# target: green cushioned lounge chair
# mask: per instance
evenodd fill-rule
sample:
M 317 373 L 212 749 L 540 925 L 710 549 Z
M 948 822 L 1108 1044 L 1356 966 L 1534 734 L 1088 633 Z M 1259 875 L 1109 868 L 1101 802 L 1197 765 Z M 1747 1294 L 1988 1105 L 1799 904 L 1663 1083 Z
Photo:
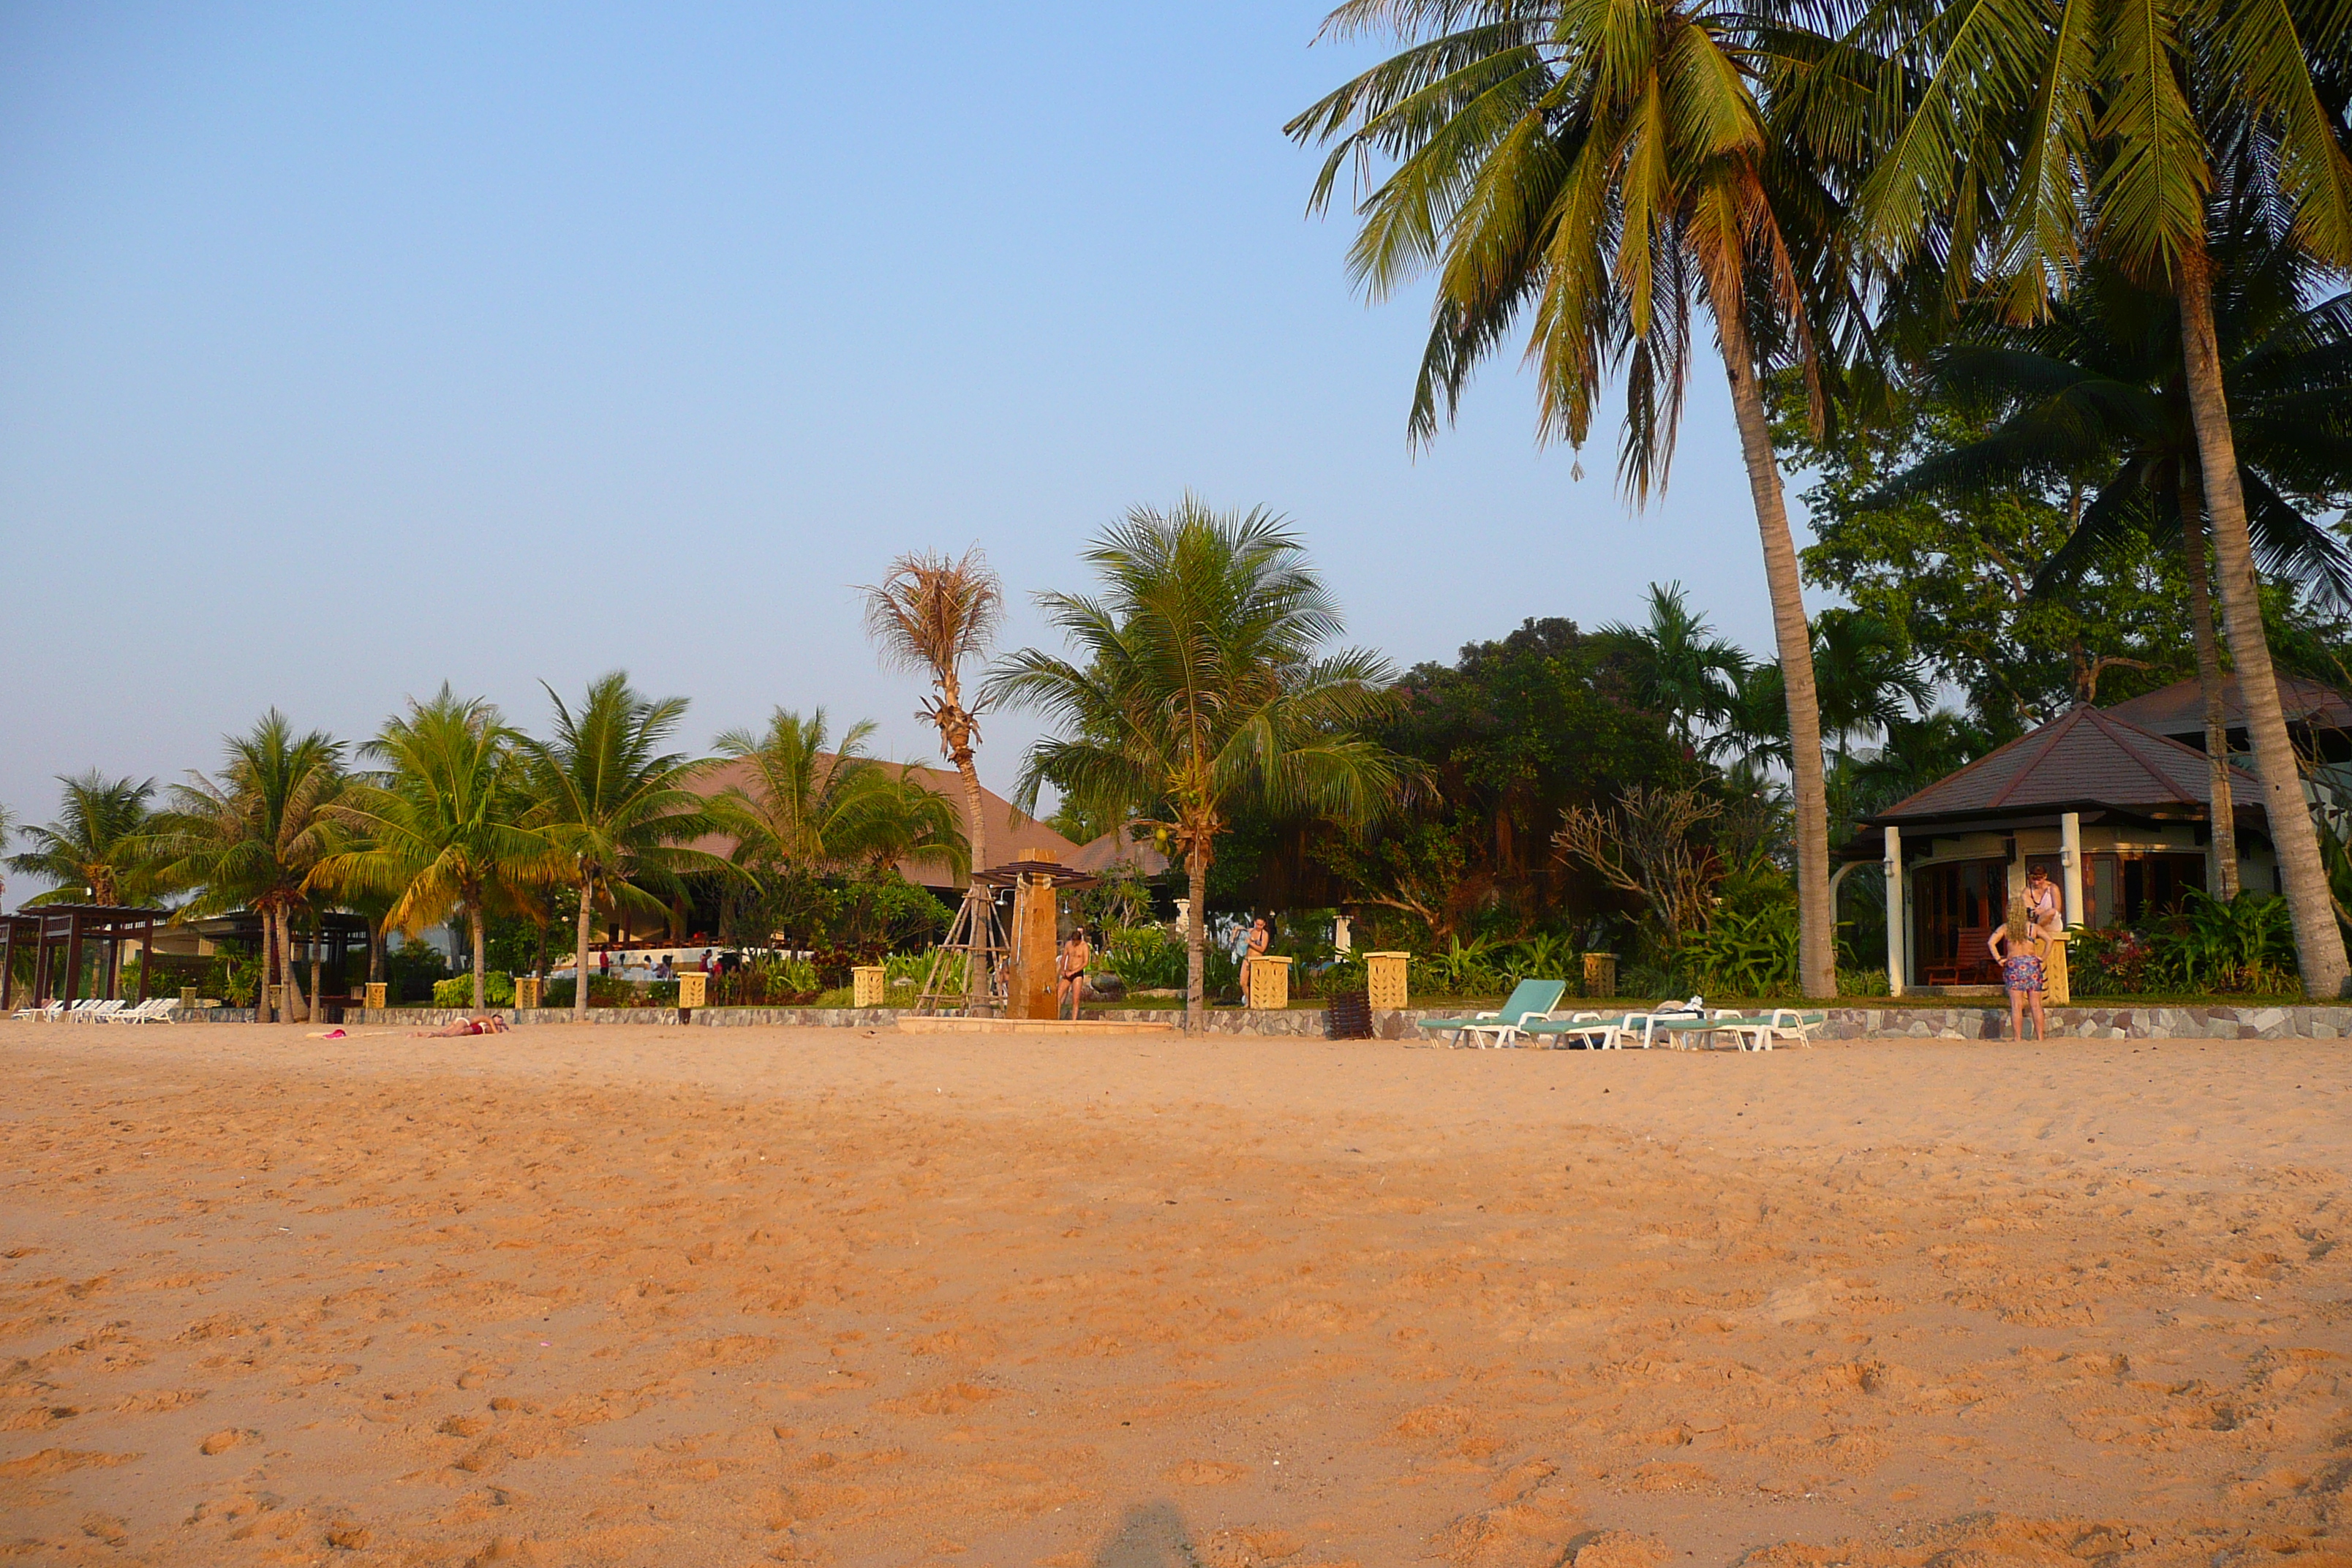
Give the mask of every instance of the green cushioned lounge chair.
M 1499 1010 L 1476 1014 L 1470 1018 L 1424 1019 L 1418 1026 L 1422 1030 L 1449 1033 L 1454 1044 L 1475 1043 L 1483 1046 L 1507 1047 L 1527 1031 L 1528 1023 L 1547 1018 L 1566 991 L 1566 981 L 1528 979 L 1520 981 Z

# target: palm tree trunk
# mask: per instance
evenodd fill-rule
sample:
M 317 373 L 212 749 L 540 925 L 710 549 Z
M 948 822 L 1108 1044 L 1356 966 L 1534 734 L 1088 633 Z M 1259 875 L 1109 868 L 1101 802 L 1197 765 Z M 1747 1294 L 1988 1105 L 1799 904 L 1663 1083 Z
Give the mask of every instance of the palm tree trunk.
M 1205 1026 L 1204 985 L 1205 980 L 1205 907 L 1207 858 L 1200 840 L 1196 838 L 1187 854 L 1190 900 L 1187 940 L 1187 983 L 1186 1026 L 1188 1032 L 1200 1033 Z
M 472 952 L 472 983 L 473 1008 L 478 1012 L 487 1006 L 484 965 L 486 961 L 485 940 L 485 922 L 482 910 L 478 905 L 468 910 Z
M 2209 893 L 2225 901 L 2234 899 L 2240 889 L 2223 688 L 2207 572 L 2203 489 L 2199 470 L 2193 461 L 2183 461 L 2180 483 L 2180 506 L 2189 613 L 2204 716 L 2210 779 Z
M 1770 436 L 1769 416 L 1744 321 L 1738 279 L 1709 268 L 1710 301 L 1717 328 L 1762 544 L 1777 645 L 1789 710 L 1800 917 L 1799 980 L 1805 995 L 1825 997 L 1836 994 L 1834 929 L 1829 886 L 1828 820 L 1820 710 L 1798 563 Z
M 290 911 L 281 905 L 276 914 L 283 1005 L 280 1021 L 290 1024 L 302 1022 L 307 1015 L 307 1003 L 301 994 L 299 970 L 293 942 Z
M 2263 624 L 2212 312 L 2210 261 L 2201 251 L 2184 258 L 2179 287 L 2186 378 L 2213 534 L 2219 595 L 2273 842 L 2290 909 L 2303 983 L 2308 995 L 2330 999 L 2343 995 L 2347 975 L 2346 951 L 2299 767 L 2284 721 Z
M 267 1024 L 278 1021 L 270 1005 L 271 978 L 276 953 L 277 925 L 274 910 L 261 910 L 260 956 L 260 973 L 255 999 L 257 1022 Z
M 958 745 L 950 754 L 963 786 L 967 810 L 967 835 L 973 872 L 987 868 L 984 810 L 972 752 L 968 745 Z M 982 944 L 992 910 L 984 906 L 989 895 L 976 879 L 967 886 L 968 940 L 972 945 L 965 964 L 966 1009 L 979 1005 L 984 976 Z
M 373 984 L 382 981 L 382 963 L 385 942 L 384 922 L 372 920 L 368 922 L 367 984 Z
M 575 994 L 572 1009 L 573 1022 L 585 1022 L 588 1005 L 589 984 L 588 955 L 591 932 L 593 879 L 590 878 L 582 880 L 577 918 L 575 956 Z
M 306 1007 L 310 1017 L 318 1018 L 323 1011 L 320 1001 L 323 940 L 319 922 L 314 919 L 314 927 L 312 934 L 310 986 Z

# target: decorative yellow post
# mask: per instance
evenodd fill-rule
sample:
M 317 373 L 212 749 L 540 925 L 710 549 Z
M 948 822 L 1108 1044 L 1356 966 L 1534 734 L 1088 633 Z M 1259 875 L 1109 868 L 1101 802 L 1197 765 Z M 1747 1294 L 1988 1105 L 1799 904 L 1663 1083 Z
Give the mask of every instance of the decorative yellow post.
M 1022 870 L 1015 887 L 1005 1016 L 1011 1018 L 1050 1019 L 1055 1016 L 1055 974 L 1058 954 L 1058 900 L 1055 872 L 1060 868 L 1048 850 L 1023 850 L 1014 865 L 1036 864 L 1036 872 Z
M 884 1007 L 887 1000 L 887 970 L 883 965 L 856 966 L 853 970 L 853 1005 L 858 1008 Z
M 195 1008 L 198 988 L 194 986 L 182 986 L 179 994 L 179 1007 L 184 1011 L 192 1011 Z
M 1281 956 L 1259 956 L 1249 961 L 1245 989 L 1248 1007 L 1260 1010 L 1286 1010 L 1288 1005 L 1288 973 L 1292 959 Z
M 2071 934 L 2063 932 L 2043 939 L 2045 979 L 2044 1005 L 2071 1005 L 2071 983 L 2068 963 L 2068 952 Z
M 708 975 L 702 972 L 688 971 L 678 974 L 678 1006 L 683 1011 L 702 1008 L 706 1004 Z
M 514 983 L 516 994 L 515 1005 L 518 1011 L 537 1010 L 541 1006 L 542 979 L 535 976 L 517 977 Z
M 1614 954 L 1589 952 L 1583 955 L 1583 995 L 1587 997 L 1609 998 L 1616 995 L 1618 957 Z
M 364 987 L 364 1006 L 370 1010 L 379 1011 L 386 1008 L 388 987 L 387 983 L 367 983 Z
M 1370 1006 L 1376 1010 L 1396 1010 L 1408 1006 L 1408 969 L 1410 954 L 1402 952 L 1374 952 L 1367 954 L 1367 974 Z

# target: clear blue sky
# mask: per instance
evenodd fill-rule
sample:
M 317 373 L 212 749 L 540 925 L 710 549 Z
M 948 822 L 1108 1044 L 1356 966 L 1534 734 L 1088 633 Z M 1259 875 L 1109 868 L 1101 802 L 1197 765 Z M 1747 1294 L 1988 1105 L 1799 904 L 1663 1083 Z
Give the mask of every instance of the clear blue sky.
M 1719 374 L 1701 361 L 1672 490 L 1637 516 L 1612 490 L 1612 449 L 1538 449 L 1515 352 L 1487 367 L 1456 428 L 1416 459 L 1402 437 L 1424 297 L 1367 308 L 1343 275 L 1349 221 L 1303 216 L 1316 160 L 1278 129 L 1370 52 L 1309 44 L 1323 7 L 1284 0 L 1104 8 L 1048 2 L 1013 6 L 10 5 L 0 11 L 0 527 L 5 548 L 0 799 L 34 822 L 55 810 L 54 774 L 85 768 L 173 779 L 274 702 L 299 722 L 363 736 L 404 698 L 449 680 L 537 726 L 542 678 L 566 692 L 617 665 L 652 691 L 692 696 L 691 744 L 783 705 L 879 720 L 889 753 L 929 757 L 913 682 L 876 669 L 851 593 L 902 548 L 986 546 L 1021 604 L 1009 640 L 1035 640 L 1029 592 L 1084 584 L 1077 547 L 1122 509 L 1196 490 L 1221 506 L 1268 505 L 1294 518 L 1350 613 L 1352 637 L 1409 664 L 1551 614 L 1591 625 L 1635 613 L 1645 583 L 1678 577 L 1723 630 L 1760 652 L 1769 637 L 1759 551 Z M 1008 715 L 989 729 L 982 769 L 1002 785 L 1032 727 Z

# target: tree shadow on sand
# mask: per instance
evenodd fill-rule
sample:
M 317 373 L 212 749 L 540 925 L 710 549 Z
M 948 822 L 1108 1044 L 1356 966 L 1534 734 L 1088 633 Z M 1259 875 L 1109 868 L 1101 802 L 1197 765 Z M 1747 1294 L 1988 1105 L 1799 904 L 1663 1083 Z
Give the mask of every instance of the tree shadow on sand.
M 1165 1500 L 1130 1506 L 1120 1523 L 1093 1556 L 1088 1568 L 1202 1568 L 1202 1562 L 1179 1509 Z

